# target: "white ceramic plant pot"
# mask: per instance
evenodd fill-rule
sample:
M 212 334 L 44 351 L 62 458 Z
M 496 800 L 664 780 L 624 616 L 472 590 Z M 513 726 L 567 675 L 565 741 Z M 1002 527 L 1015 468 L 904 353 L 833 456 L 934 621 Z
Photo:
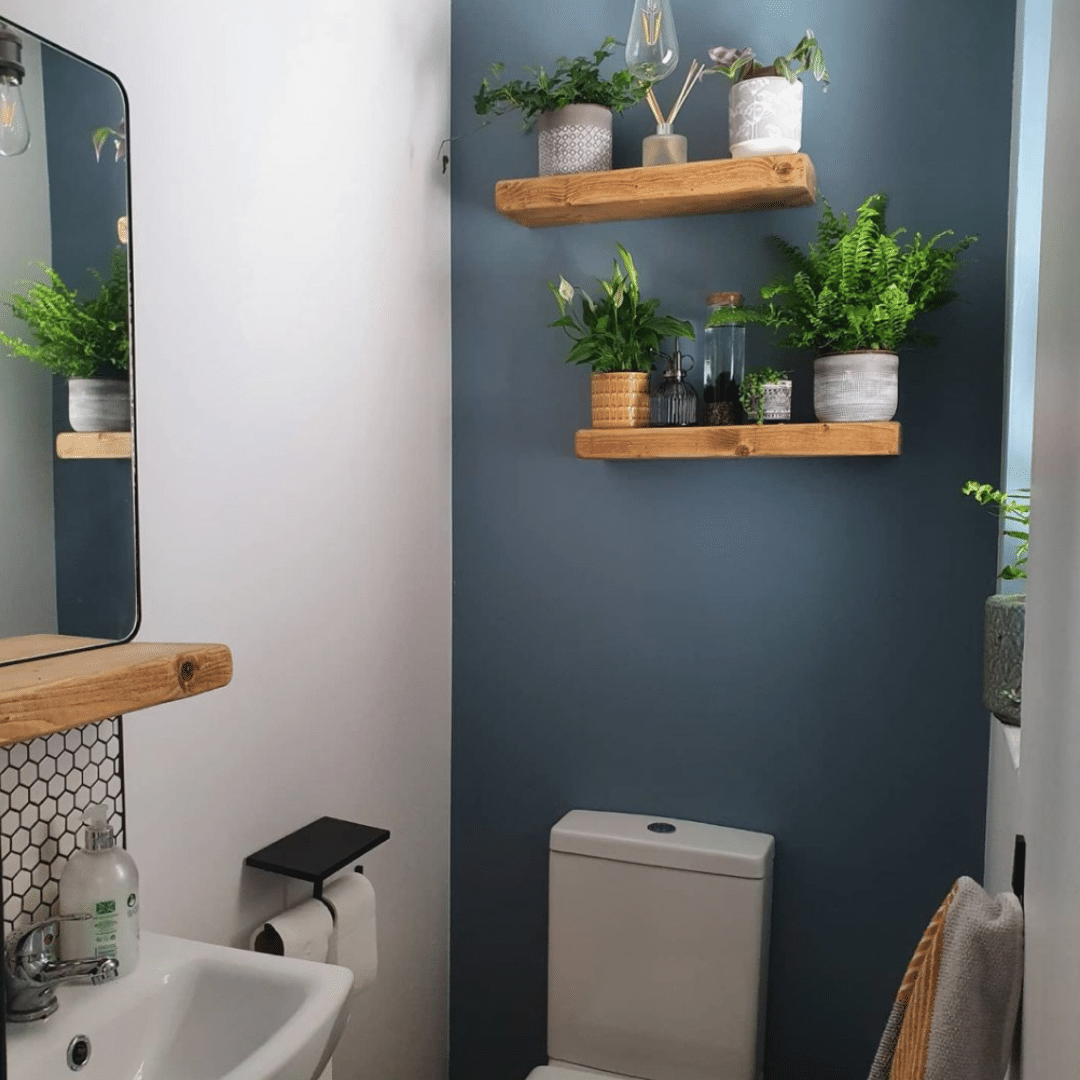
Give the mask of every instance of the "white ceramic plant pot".
M 729 98 L 729 144 L 732 157 L 737 158 L 777 154 L 795 153 L 800 150 L 803 100 L 803 85 L 797 78 L 793 83 L 780 76 L 761 76 L 742 80 L 732 85 Z
M 880 351 L 863 351 L 822 357 L 815 360 L 814 397 L 815 416 L 822 422 L 885 421 L 892 419 L 896 412 L 898 388 L 898 358 L 896 354 Z
M 791 414 L 792 384 L 791 380 L 783 380 L 778 382 L 762 384 L 761 391 L 762 422 L 784 422 L 790 420 Z M 747 412 L 746 422 L 753 424 L 758 423 L 758 394 L 753 394 L 750 398 L 750 406 Z
M 131 427 L 129 382 L 125 379 L 99 378 L 68 378 L 68 409 L 70 426 L 77 432 L 128 431 Z
M 542 114 L 537 119 L 539 154 L 539 176 L 599 171 L 610 171 L 612 167 L 612 114 L 610 108 L 589 104 L 575 104 Z

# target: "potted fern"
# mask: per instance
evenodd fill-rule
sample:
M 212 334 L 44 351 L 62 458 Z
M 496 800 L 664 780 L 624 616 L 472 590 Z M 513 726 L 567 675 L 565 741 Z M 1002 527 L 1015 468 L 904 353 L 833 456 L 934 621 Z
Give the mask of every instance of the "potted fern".
M 101 288 L 95 297 L 83 298 L 66 286 L 54 269 L 42 264 L 46 282 L 28 282 L 25 294 L 12 294 L 8 303 L 16 318 L 26 323 L 36 341 L 32 343 L 0 331 L 0 341 L 16 357 L 24 357 L 68 379 L 69 420 L 74 431 L 130 431 L 130 394 L 127 376 L 129 356 L 127 257 L 119 248 L 113 254 L 108 278 L 92 270 Z
M 521 111 L 525 131 L 536 122 L 539 134 L 539 174 L 548 175 L 610 170 L 612 166 L 612 112 L 620 112 L 644 99 L 650 85 L 626 70 L 617 71 L 607 80 L 600 75 L 600 66 L 614 52 L 615 38 L 607 37 L 590 57 L 558 58 L 553 72 L 548 72 L 541 66 L 525 68 L 530 78 L 499 83 L 506 66 L 498 62 L 491 67 L 492 80 L 485 77 L 473 100 L 477 115 L 499 115 L 513 111 Z
M 983 668 L 983 705 L 1006 724 L 1019 725 L 1021 718 L 1022 667 L 1025 620 L 1025 594 L 991 594 L 985 604 Z M 988 485 L 968 480 L 961 492 L 972 497 L 981 505 L 993 508 L 1006 523 L 1005 535 L 1018 542 L 1013 561 L 1002 569 L 998 576 L 1004 580 L 1026 580 L 1030 517 L 1030 492 L 1025 489 L 1012 496 Z
M 789 265 L 789 275 L 761 289 L 762 305 L 739 309 L 717 308 L 709 318 L 709 327 L 737 320 L 767 326 L 783 334 L 781 342 L 786 347 L 815 350 L 814 408 L 818 419 L 825 422 L 890 420 L 897 407 L 899 347 L 930 339 L 915 336 L 913 324 L 920 314 L 941 307 L 957 296 L 951 287 L 961 254 L 978 238 L 968 235 L 950 247 L 940 242 L 951 230 L 924 240 L 918 232 L 908 244 L 897 243 L 904 229 L 885 232 L 886 195 L 881 193 L 870 196 L 858 209 L 854 224 L 843 214 L 837 218 L 827 202 L 814 240 L 804 252 L 777 237 L 771 238 Z
M 803 89 L 799 76 L 807 72 L 827 88 L 829 80 L 822 50 L 810 29 L 789 53 L 777 57 L 767 67 L 758 62 L 751 48 L 734 49 L 721 46 L 708 51 L 716 66 L 708 72 L 726 75 L 732 83 L 729 99 L 729 148 L 734 158 L 798 152 L 801 145 Z
M 637 270 L 630 254 L 620 243 L 611 279 L 598 279 L 603 295 L 596 300 L 561 276 L 558 284 L 548 283 L 558 305 L 561 317 L 549 325 L 563 329 L 573 342 L 565 363 L 586 364 L 591 368 L 592 427 L 597 428 L 648 427 L 650 414 L 649 375 L 663 339 L 670 337 L 695 337 L 691 323 L 658 313 L 659 299 L 641 300 Z

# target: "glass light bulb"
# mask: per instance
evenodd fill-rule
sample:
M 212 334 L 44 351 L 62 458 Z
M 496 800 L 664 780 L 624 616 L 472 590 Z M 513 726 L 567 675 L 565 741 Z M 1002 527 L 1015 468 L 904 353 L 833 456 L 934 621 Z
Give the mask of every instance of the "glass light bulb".
M 30 141 L 30 131 L 19 82 L 10 74 L 0 73 L 0 156 L 15 156 L 21 154 L 28 148 Z
M 626 52 L 626 64 L 631 73 L 646 81 L 654 82 L 664 78 L 677 68 L 679 61 L 679 49 L 670 0 L 636 0 L 627 39 Z

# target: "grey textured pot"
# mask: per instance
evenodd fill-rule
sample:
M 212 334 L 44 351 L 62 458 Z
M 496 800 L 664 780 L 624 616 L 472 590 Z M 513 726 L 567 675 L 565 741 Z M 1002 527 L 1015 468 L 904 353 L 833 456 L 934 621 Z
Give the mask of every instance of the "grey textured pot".
M 889 421 L 896 413 L 898 397 L 898 358 L 896 354 L 877 350 L 865 350 L 857 352 L 830 355 L 816 359 L 814 363 L 814 407 L 817 420 L 827 422 Z
M 983 674 L 983 705 L 1005 723 L 1019 726 L 1021 721 L 1021 694 L 1025 609 L 1025 598 L 1023 594 L 999 595 L 988 597 L 985 607 Z
M 610 171 L 612 167 L 612 114 L 609 108 L 591 104 L 574 104 L 540 115 L 537 120 L 539 159 L 539 176 L 598 171 Z
M 130 393 L 128 379 L 98 378 L 68 378 L 68 404 L 69 422 L 75 432 L 128 431 L 131 427 Z

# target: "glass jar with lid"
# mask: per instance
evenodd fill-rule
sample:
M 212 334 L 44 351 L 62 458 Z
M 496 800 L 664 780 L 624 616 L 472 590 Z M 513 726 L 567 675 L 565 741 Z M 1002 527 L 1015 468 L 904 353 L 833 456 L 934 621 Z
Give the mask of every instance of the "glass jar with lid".
M 734 317 L 720 326 L 706 326 L 704 333 L 704 394 L 706 423 L 714 426 L 743 423 L 743 412 L 739 396 L 745 372 L 745 348 L 746 322 Z M 716 292 L 707 297 L 709 309 L 706 324 L 719 309 L 741 309 L 743 297 L 739 292 Z

